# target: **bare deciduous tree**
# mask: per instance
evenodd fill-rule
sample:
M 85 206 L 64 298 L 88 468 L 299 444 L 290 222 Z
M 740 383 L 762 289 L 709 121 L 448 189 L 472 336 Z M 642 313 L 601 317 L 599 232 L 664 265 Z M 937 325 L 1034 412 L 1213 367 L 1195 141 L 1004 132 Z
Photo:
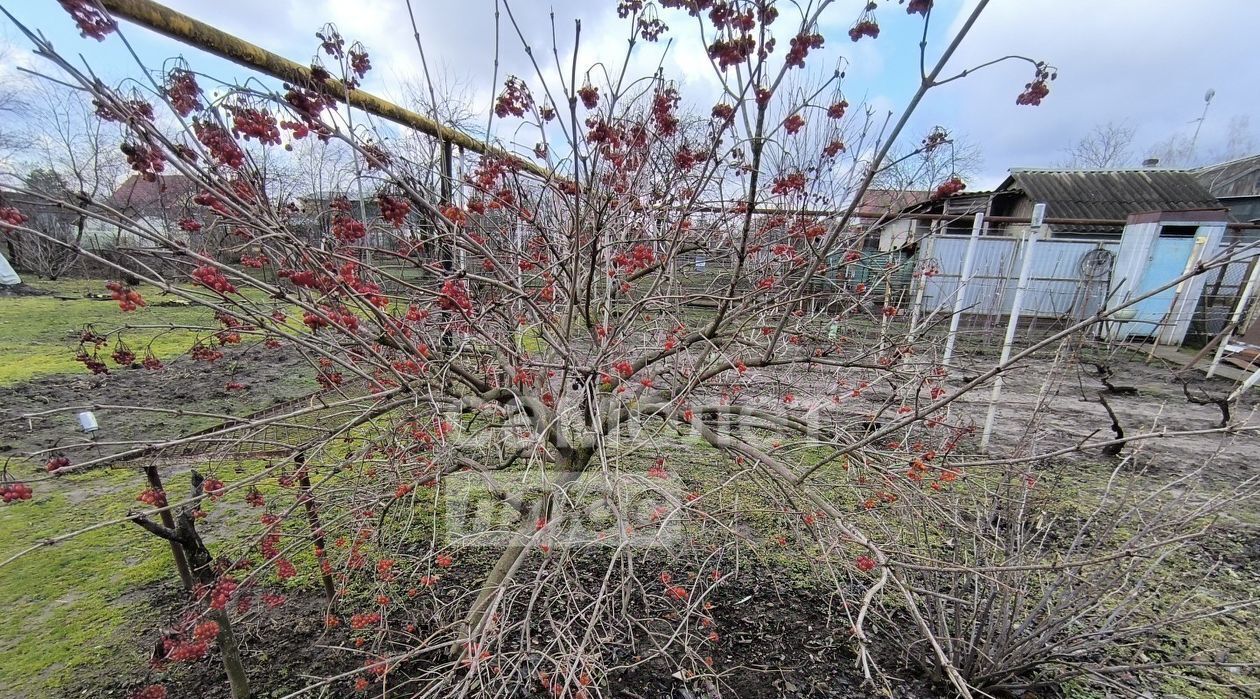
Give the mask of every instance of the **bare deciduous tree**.
M 1067 157 L 1063 164 L 1063 168 L 1076 169 L 1116 169 L 1130 167 L 1135 163 L 1132 148 L 1136 132 L 1132 126 L 1122 122 L 1106 122 L 1094 126 L 1088 134 L 1066 149 Z

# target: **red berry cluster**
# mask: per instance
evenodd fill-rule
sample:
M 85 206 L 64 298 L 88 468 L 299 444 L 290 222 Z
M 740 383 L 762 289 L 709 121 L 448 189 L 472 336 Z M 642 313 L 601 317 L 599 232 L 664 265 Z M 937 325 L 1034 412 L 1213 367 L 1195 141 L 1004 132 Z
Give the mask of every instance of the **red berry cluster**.
M 335 99 L 325 94 L 315 87 L 307 88 L 286 84 L 285 102 L 303 119 L 301 123 L 289 121 L 282 122 L 280 125 L 292 131 L 295 138 L 303 138 L 310 132 L 314 132 L 322 137 L 331 134 L 330 129 L 321 121 L 321 115 L 324 110 L 333 107 L 336 103 Z M 312 77 L 319 79 L 314 70 L 312 70 Z M 327 76 L 325 71 L 319 70 L 323 77 Z
M 167 690 L 163 685 L 157 684 L 150 684 L 129 695 L 129 699 L 167 699 Z
M 209 644 L 216 639 L 220 632 L 220 625 L 211 619 L 197 624 L 190 638 L 186 638 L 181 635 L 172 635 L 163 640 L 167 652 L 164 660 L 175 662 L 182 662 L 198 660 L 206 656 L 209 651 Z
M 349 65 L 351 69 L 359 78 L 363 78 L 371 68 L 370 58 L 366 52 L 352 49 L 349 53 Z
M 32 496 L 32 489 L 24 483 L 18 482 L 4 482 L 0 484 L 0 499 L 5 504 L 19 501 L 30 500 Z
M 340 372 L 332 371 L 327 368 L 321 368 L 316 376 L 316 381 L 322 388 L 329 389 L 341 385 L 343 381 L 343 377 Z
M 204 344 L 198 343 L 191 348 L 190 353 L 191 357 L 196 361 L 202 361 L 212 363 L 220 359 L 224 356 L 222 352 Z
M 326 292 L 331 290 L 336 284 L 334 280 L 326 274 L 315 270 L 305 269 L 301 270 L 279 269 L 276 274 L 281 278 L 289 279 L 295 286 L 314 289 Z
M 59 454 L 50 457 L 46 463 L 46 470 L 49 472 L 54 472 L 63 468 L 69 467 L 71 462 L 67 456 Z
M 875 559 L 865 555 L 857 556 L 856 563 L 856 567 L 863 572 L 869 572 L 877 566 Z
M 183 118 L 202 107 L 199 99 L 200 89 L 192 72 L 181 68 L 176 68 L 167 75 L 165 86 L 165 94 L 174 110 Z
M 352 217 L 343 215 L 336 218 L 333 223 L 332 228 L 332 232 L 335 238 L 345 243 L 352 243 L 362 239 L 366 236 L 366 227 L 363 222 Z
M 680 585 L 673 584 L 673 578 L 671 573 L 667 571 L 663 571 L 659 576 L 659 580 L 665 588 L 666 595 L 671 598 L 678 601 L 685 600 L 688 596 L 688 592 L 686 588 Z
M 966 187 L 965 183 L 957 176 L 953 176 L 938 186 L 934 193 L 934 198 L 939 199 L 946 198 L 963 191 Z
M 849 31 L 849 36 L 853 42 L 859 42 L 863 37 L 878 38 L 880 31 L 880 26 L 873 20 L 861 20 L 853 26 Z
M 1027 106 L 1039 106 L 1049 93 L 1049 87 L 1047 83 L 1054 80 L 1057 76 L 1045 63 L 1037 63 L 1034 80 L 1026 84 L 1024 90 L 1017 98 L 1016 105 Z
M 823 149 L 823 155 L 828 158 L 832 158 L 840 153 L 844 152 L 846 147 L 844 142 L 840 140 L 833 140 Z
M 396 228 L 401 228 L 410 212 L 410 203 L 407 199 L 399 197 L 392 197 L 381 193 L 378 198 L 379 207 L 382 217 Z
M 503 92 L 497 97 L 494 108 L 495 115 L 503 119 L 509 115 L 523 117 L 526 112 L 534 106 L 534 100 L 523 80 L 515 76 L 508 76 L 505 83 Z
M 108 368 L 95 352 L 89 355 L 86 351 L 80 350 L 76 355 L 75 360 L 84 364 L 87 369 L 94 375 L 105 374 L 109 373 Z
M 734 114 L 734 107 L 731 105 L 723 103 L 719 103 L 713 107 L 711 114 L 713 118 L 725 121 L 731 119 Z
M 245 162 L 245 153 L 227 130 L 217 124 L 198 119 L 193 122 L 193 127 L 196 137 L 209 151 L 212 157 L 219 163 L 235 169 L 242 167 Z
M 178 221 L 179 228 L 184 231 L 191 233 L 200 231 L 203 226 L 199 221 L 191 218 L 185 218 Z
M 127 140 L 120 145 L 120 150 L 124 154 L 129 165 L 147 181 L 156 181 L 157 174 L 163 172 L 165 164 L 165 157 L 159 149 L 151 144 Z
M 845 116 L 849 103 L 845 100 L 842 99 L 829 105 L 827 112 L 828 118 L 839 120 Z
M 642 10 L 644 6 L 642 0 L 620 0 L 617 7 L 618 17 L 624 19 Z
M 750 34 L 742 34 L 734 38 L 726 39 L 718 38 L 708 46 L 707 51 L 710 58 L 718 63 L 718 67 L 723 71 L 732 66 L 738 65 L 750 57 L 756 50 L 756 39 Z
M 377 612 L 366 612 L 364 613 L 358 613 L 351 616 L 350 623 L 351 627 L 356 630 L 361 630 L 375 625 L 381 621 L 381 614 Z
M 926 153 L 934 150 L 942 145 L 946 144 L 949 140 L 949 133 L 940 127 L 936 127 L 926 136 L 922 142 L 921 147 Z
M 676 89 L 671 86 L 655 91 L 651 113 L 651 117 L 656 124 L 659 132 L 663 136 L 672 136 L 677 130 L 679 119 L 675 116 L 674 111 L 680 100 L 680 96 Z
M 260 254 L 256 256 L 252 256 L 247 253 L 241 254 L 240 261 L 241 265 L 249 268 L 260 269 L 264 267 L 269 261 L 265 255 Z
M 0 227 L 15 227 L 23 225 L 28 219 L 24 214 L 14 207 L 0 207 Z
M 933 6 L 933 0 L 909 0 L 906 10 L 908 14 L 918 14 L 926 16 Z
M 195 204 L 213 209 L 217 213 L 223 216 L 230 216 L 231 212 L 225 203 L 215 195 L 208 192 L 200 192 L 192 198 Z M 198 225 L 198 231 L 201 225 Z
M 653 42 L 657 41 L 662 34 L 668 30 L 668 26 L 663 21 L 656 17 L 640 17 L 638 20 L 638 30 L 640 35 L 645 41 Z
M 163 368 L 162 362 L 150 351 L 146 356 L 142 362 L 142 366 L 147 370 L 159 370 Z
M 233 120 L 232 132 L 234 136 L 240 136 L 247 140 L 256 139 L 262 144 L 280 145 L 281 141 L 279 128 L 275 116 L 271 114 L 269 110 L 243 106 L 229 107 Z
M 225 610 L 231 597 L 235 592 L 239 585 L 235 580 L 229 577 L 223 577 L 218 580 L 210 592 L 210 599 L 209 604 L 211 608 L 219 610 Z
M 459 310 L 467 313 L 472 311 L 472 304 L 467 291 L 467 285 L 462 281 L 448 278 L 443 284 L 438 301 L 438 306 L 445 310 Z
M 195 269 L 191 276 L 195 282 L 211 290 L 221 294 L 235 293 L 236 289 L 218 269 L 208 265 L 201 265 Z
M 798 171 L 779 176 L 773 181 L 772 194 L 777 195 L 785 195 L 794 192 L 804 192 L 807 185 L 807 180 L 804 173 Z
M 655 263 L 656 259 L 655 251 L 651 246 L 641 243 L 635 245 L 628 253 L 618 252 L 613 258 L 614 263 L 624 274 L 632 274 L 645 269 Z
M 321 40 L 321 49 L 330 56 L 340 58 L 343 54 L 343 50 L 345 43 L 344 38 L 335 30 L 330 28 L 326 31 L 317 32 L 315 36 Z
M 106 282 L 106 287 L 111 293 L 111 298 L 119 303 L 120 309 L 124 311 L 135 311 L 138 307 L 147 305 L 146 304 L 139 292 L 125 287 L 122 283 L 115 281 Z
M 81 31 L 81 36 L 85 38 L 89 37 L 102 41 L 110 33 L 116 30 L 116 23 L 101 11 L 93 0 L 58 0 L 63 9 L 69 13 Z
M 251 487 L 245 496 L 245 502 L 252 507 L 260 507 L 265 506 L 265 499 L 262 493 L 255 487 Z
M 803 128 L 806 122 L 804 118 L 799 114 L 793 114 L 783 121 L 784 128 L 788 134 L 793 135 L 799 132 L 801 128 Z
M 296 569 L 292 562 L 283 558 L 281 558 L 276 561 L 276 574 L 279 579 L 283 580 L 290 579 L 296 576 Z
M 819 33 L 808 34 L 801 33 L 791 39 L 789 51 L 786 56 L 786 66 L 791 67 L 804 67 L 806 57 L 811 49 L 820 49 L 824 43 L 824 37 Z
M 197 627 L 193 628 L 193 641 L 212 641 L 219 638 L 219 626 L 217 621 L 203 621 L 202 623 L 198 623 Z
M 392 161 L 392 156 L 380 144 L 374 143 L 369 143 L 362 146 L 362 150 L 365 158 L 366 163 L 371 170 L 382 170 L 388 167 Z
M 114 362 L 123 367 L 129 367 L 135 363 L 136 359 L 135 353 L 124 343 L 119 341 L 114 350 L 111 356 Z
M 146 101 L 138 99 L 128 100 L 119 100 L 119 106 L 93 99 L 93 104 L 95 108 L 94 112 L 96 116 L 106 121 L 121 123 L 125 123 L 135 119 L 143 121 L 152 122 L 155 115 L 152 105 Z
M 202 489 L 205 494 L 209 496 L 212 500 L 217 499 L 222 496 L 226 487 L 224 482 L 212 476 L 205 478 L 202 483 Z
M 694 151 L 684 145 L 675 154 L 673 160 L 675 167 L 684 172 L 690 171 L 695 165 L 707 156 L 703 151 Z
M 164 490 L 149 487 L 144 490 L 137 496 L 136 500 L 153 507 L 165 507 L 167 504 L 167 499 Z
M 593 109 L 597 106 L 599 98 L 598 88 L 589 84 L 587 84 L 577 90 L 577 93 L 586 109 Z

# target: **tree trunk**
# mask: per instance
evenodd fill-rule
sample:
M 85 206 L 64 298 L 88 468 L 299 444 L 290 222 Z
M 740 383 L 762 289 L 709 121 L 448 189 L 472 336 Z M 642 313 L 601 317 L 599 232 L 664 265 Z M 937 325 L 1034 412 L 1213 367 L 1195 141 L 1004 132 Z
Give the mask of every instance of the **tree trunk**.
M 496 602 L 495 596 L 511 579 L 530 550 L 528 543 L 537 530 L 536 522 L 540 519 L 550 521 L 563 502 L 554 491 L 534 506 L 530 516 L 524 517 L 517 533 L 517 540 L 507 547 L 485 578 L 478 596 L 465 616 L 461 631 L 462 641 L 455 649 L 455 654 L 461 656 L 466 654 L 482 623 Z M 564 457 L 556 464 L 559 470 L 555 488 L 561 488 L 577 480 L 589 465 L 592 455 L 590 450 L 582 449 L 569 456 Z
M 208 616 L 220 625 L 220 632 L 216 640 L 223 658 L 223 662 L 230 684 L 232 699 L 247 699 L 250 695 L 249 683 L 231 623 L 225 610 L 212 610 Z

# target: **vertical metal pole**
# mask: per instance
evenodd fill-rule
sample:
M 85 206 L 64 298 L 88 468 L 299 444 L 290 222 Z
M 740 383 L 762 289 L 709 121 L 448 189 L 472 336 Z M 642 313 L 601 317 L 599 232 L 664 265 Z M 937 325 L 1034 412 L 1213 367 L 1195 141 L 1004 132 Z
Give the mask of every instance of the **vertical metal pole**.
M 909 342 L 914 338 L 922 312 L 922 303 L 926 288 L 928 277 L 923 273 L 927 270 L 921 265 L 934 259 L 934 246 L 939 222 L 933 222 L 929 230 L 927 239 L 921 247 L 922 253 L 920 257 L 920 273 L 915 281 L 917 285 L 913 297 L 909 336 Z
M 1023 299 L 1028 285 L 1034 252 L 1040 232 L 1040 224 L 1030 227 L 1022 262 L 1020 274 L 1009 317 L 999 364 L 1004 364 L 1009 360 L 1022 308 Z M 980 443 L 980 452 L 987 452 L 1004 382 L 1004 370 L 996 375 Z
M 1260 276 L 1260 257 L 1252 259 L 1251 270 L 1246 283 L 1238 299 L 1229 321 L 1224 331 L 1213 360 L 1206 374 L 1206 379 L 1214 376 L 1226 350 L 1226 346 L 1232 338 L 1233 333 L 1238 329 L 1244 312 Z
M 947 340 L 942 360 L 943 365 L 948 366 L 953 353 L 960 324 L 961 314 L 965 306 L 965 293 L 972 279 L 975 257 L 979 239 L 984 225 L 985 213 L 977 213 L 973 225 L 966 249 L 962 268 L 956 293 L 956 297 Z
M 193 586 L 193 580 L 186 557 L 181 546 L 175 542 L 171 541 L 169 543 L 178 573 L 185 590 L 191 590 Z M 143 468 L 147 480 L 151 488 L 164 494 L 165 491 L 156 466 L 150 465 Z M 158 514 L 163 524 L 168 530 L 175 530 L 176 524 L 169 508 L 164 506 Z
M 440 205 L 444 206 L 452 204 L 453 178 L 453 152 L 452 145 L 449 140 L 443 139 L 440 144 L 441 169 L 440 186 Z M 453 240 L 448 243 L 440 243 L 440 249 L 441 263 L 445 272 L 449 273 L 454 269 Z

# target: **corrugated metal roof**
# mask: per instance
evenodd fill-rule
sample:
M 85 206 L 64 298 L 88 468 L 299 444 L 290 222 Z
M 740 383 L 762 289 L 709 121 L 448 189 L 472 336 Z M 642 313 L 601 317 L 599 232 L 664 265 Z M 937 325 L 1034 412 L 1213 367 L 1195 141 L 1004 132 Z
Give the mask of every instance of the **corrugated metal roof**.
M 1019 189 L 1033 201 L 1047 203 L 1047 216 L 1057 218 L 1101 219 L 1121 220 L 1134 213 L 1161 211 L 1223 208 L 1191 171 L 1154 169 L 1126 170 L 1035 170 L 1015 169 L 999 190 Z
M 1250 156 L 1199 168 L 1196 173 L 1201 182 L 1211 191 L 1218 196 L 1246 196 L 1260 193 L 1256 191 L 1254 182 L 1244 183 L 1243 191 L 1235 191 L 1231 186 L 1238 180 L 1260 170 L 1260 155 Z

